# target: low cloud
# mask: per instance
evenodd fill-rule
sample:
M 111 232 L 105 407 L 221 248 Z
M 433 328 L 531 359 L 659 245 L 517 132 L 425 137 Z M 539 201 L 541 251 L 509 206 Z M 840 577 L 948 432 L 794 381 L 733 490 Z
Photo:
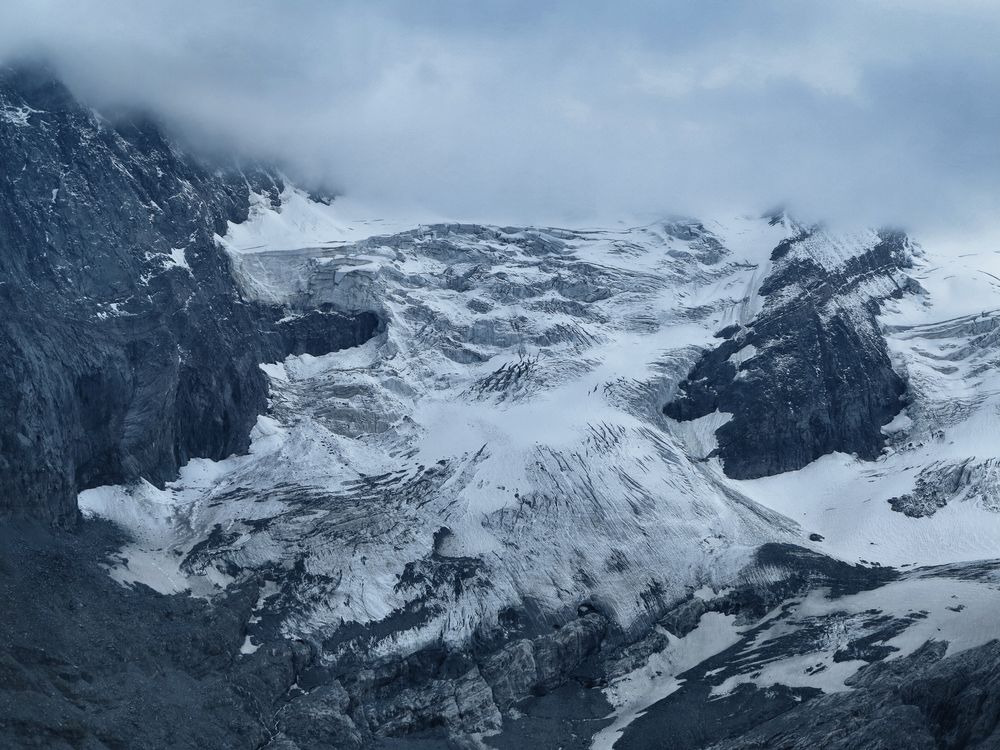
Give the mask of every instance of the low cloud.
M 519 223 L 626 219 L 664 214 L 757 211 L 782 203 L 809 218 L 929 228 L 990 226 L 1000 214 L 1000 89 L 1000 6 L 971 0 L 810 3 L 642 2 L 615 9 L 605 2 L 373 2 L 185 0 L 157 3 L 6 0 L 0 10 L 0 58 L 28 54 L 47 56 L 78 94 L 98 106 L 137 106 L 153 110 L 186 138 L 209 149 L 224 146 L 280 162 L 298 178 L 335 187 L 375 205 L 414 208 L 453 218 Z

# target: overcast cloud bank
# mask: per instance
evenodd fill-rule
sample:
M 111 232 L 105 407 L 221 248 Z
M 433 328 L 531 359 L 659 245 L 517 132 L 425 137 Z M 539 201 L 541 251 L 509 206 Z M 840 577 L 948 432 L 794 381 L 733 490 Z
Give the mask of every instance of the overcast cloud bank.
M 281 161 L 294 176 L 338 188 L 374 205 L 423 209 L 441 216 L 514 223 L 624 220 L 660 214 L 763 210 L 779 202 L 810 218 L 968 231 L 993 225 L 1000 212 L 1000 6 L 990 2 L 903 0 L 823 3 L 761 2 L 568 2 L 287 2 L 178 0 L 149 2 L 6 0 L 0 9 L 0 59 L 29 54 L 46 56 L 78 93 L 98 106 L 137 106 L 151 109 L 194 142 L 207 147 L 220 144 Z

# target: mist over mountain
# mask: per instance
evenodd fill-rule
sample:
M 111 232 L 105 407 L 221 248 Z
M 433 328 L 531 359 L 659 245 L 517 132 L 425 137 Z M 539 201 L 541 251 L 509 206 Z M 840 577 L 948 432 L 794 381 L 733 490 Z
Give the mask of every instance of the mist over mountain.
M 10 0 L 0 11 L 0 58 L 27 53 L 46 57 L 80 97 L 103 110 L 121 106 L 148 108 L 199 148 L 227 147 L 278 160 L 300 180 L 342 190 L 388 211 L 406 208 L 434 218 L 512 223 L 605 223 L 623 218 L 758 212 L 783 204 L 808 221 L 896 225 L 924 231 L 955 225 L 986 230 L 992 226 L 1000 171 L 998 81 L 994 50 L 1000 11 L 983 2 L 848 2 L 827 4 L 636 2 L 619 9 L 595 2 L 461 4 L 452 2 L 219 2 L 129 3 L 104 0 L 84 4 L 45 0 Z
M 1000 263 L 997 203 L 995 11 L 984 3 L 695 4 L 499 3 L 15 3 L 0 8 L 0 748 L 180 750 L 765 750 L 986 750 L 1000 744 Z

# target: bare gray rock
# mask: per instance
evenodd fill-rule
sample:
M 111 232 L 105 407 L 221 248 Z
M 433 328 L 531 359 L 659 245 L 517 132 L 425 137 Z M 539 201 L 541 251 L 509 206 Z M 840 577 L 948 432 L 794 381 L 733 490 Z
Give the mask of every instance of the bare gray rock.
M 782 242 L 772 253 L 773 269 L 758 290 L 764 301 L 761 311 L 743 326 L 735 326 L 719 333 L 725 339 L 696 363 L 674 399 L 664 407 L 664 413 L 677 420 L 691 420 L 719 411 L 734 415 L 715 432 L 726 475 L 736 478 L 754 478 L 797 469 L 825 454 L 838 451 L 873 459 L 879 455 L 886 441 L 881 429 L 903 408 L 904 382 L 894 370 L 875 316 L 883 299 L 903 294 L 905 282 L 899 271 L 910 264 L 909 240 L 899 232 L 884 231 L 869 249 L 846 262 L 814 256 L 810 241 L 814 230 L 805 230 L 796 238 Z M 755 355 L 746 359 L 737 355 L 749 348 Z
M 317 311 L 278 325 L 281 312 L 245 300 L 238 292 L 227 256 L 213 238 L 248 216 L 251 190 L 278 204 L 283 183 L 260 169 L 211 168 L 182 153 L 149 121 L 137 116 L 113 124 L 76 102 L 70 93 L 43 68 L 0 68 L 0 105 L 26 114 L 23 118 L 0 118 L 0 403 L 0 514 L 72 526 L 77 520 L 76 495 L 83 488 L 145 479 L 162 486 L 192 457 L 222 458 L 246 450 L 252 425 L 266 406 L 267 382 L 257 365 L 296 352 L 322 353 L 366 340 L 379 324 L 373 315 L 348 316 Z

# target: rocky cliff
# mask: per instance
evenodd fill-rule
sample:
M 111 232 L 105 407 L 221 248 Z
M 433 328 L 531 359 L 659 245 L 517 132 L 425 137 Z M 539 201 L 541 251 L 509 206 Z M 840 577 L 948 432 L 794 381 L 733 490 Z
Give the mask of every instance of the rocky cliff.
M 252 190 L 277 202 L 283 182 L 266 171 L 209 168 L 175 148 L 153 122 L 134 117 L 113 124 L 83 106 L 43 68 L 18 67 L 0 70 L 0 413 L 0 514 L 71 525 L 77 518 L 76 495 L 83 488 L 144 478 L 160 485 L 193 456 L 220 458 L 247 448 L 250 428 L 266 406 L 267 383 L 258 363 L 310 348 L 319 353 L 363 340 L 378 326 L 374 318 L 325 317 L 324 333 L 304 330 L 317 322 L 297 319 L 292 330 L 278 330 L 279 312 L 245 301 L 236 289 L 227 257 L 214 240 L 229 224 L 246 219 Z
M 718 452 L 727 475 L 738 479 L 766 476 L 800 468 L 821 456 L 838 450 L 871 460 L 879 454 L 886 439 L 880 430 L 903 408 L 904 381 L 894 370 L 876 319 L 882 301 L 901 295 L 909 282 L 901 272 L 911 264 L 911 249 L 906 235 L 889 231 L 846 241 L 847 249 L 819 229 L 804 229 L 777 244 L 770 257 L 770 271 L 759 287 L 760 309 L 755 316 L 720 330 L 721 344 L 706 351 L 679 387 L 678 396 L 664 407 L 665 414 L 679 420 L 697 419 L 718 411 L 732 416 L 716 432 Z

